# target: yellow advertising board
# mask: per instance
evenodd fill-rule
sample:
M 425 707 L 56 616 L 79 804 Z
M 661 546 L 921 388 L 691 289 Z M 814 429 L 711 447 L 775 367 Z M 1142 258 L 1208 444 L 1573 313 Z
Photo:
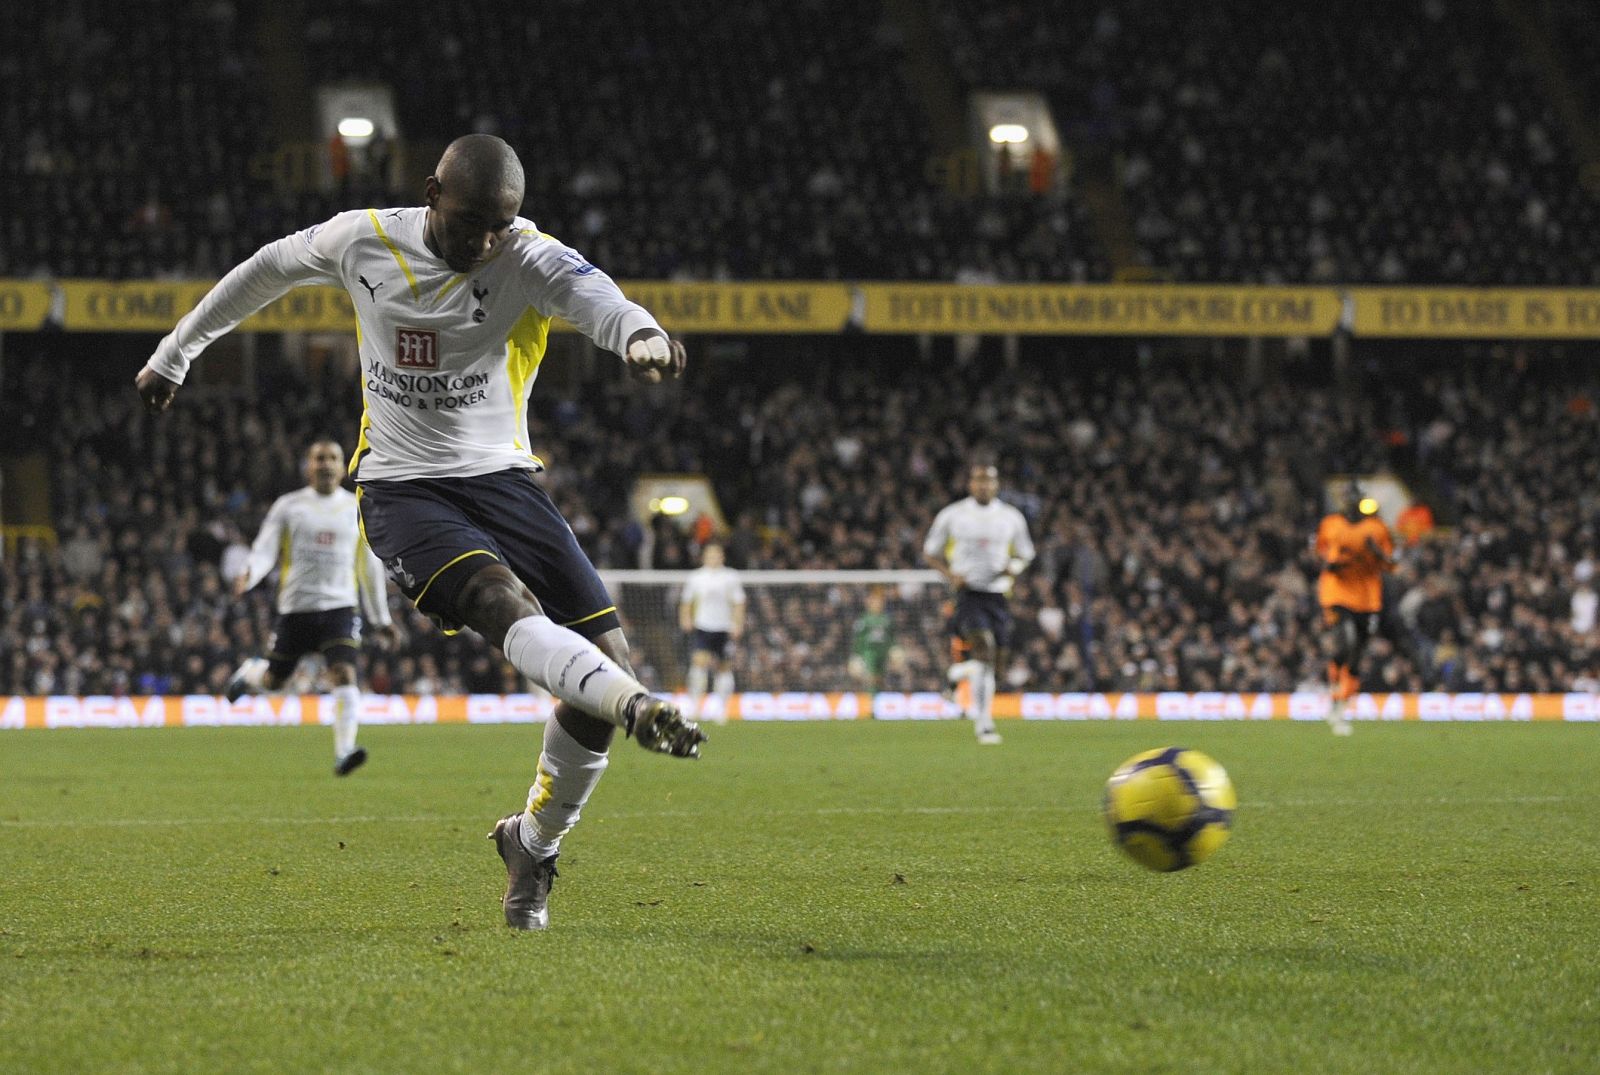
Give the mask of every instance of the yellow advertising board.
M 44 282 L 13 280 L 0 280 L 0 331 L 35 331 L 42 326 L 49 312 L 52 296 L 51 284 Z
M 1328 336 L 1336 331 L 1349 303 L 1352 330 L 1356 336 L 1411 338 L 1600 338 L 1600 289 L 1352 288 L 1097 284 L 1092 285 L 778 282 L 765 283 L 628 281 L 621 286 L 672 331 L 685 334 L 840 333 L 849 327 L 880 334 L 1203 336 L 1269 337 Z M 67 331 L 167 332 L 213 285 L 208 281 L 74 279 L 55 282 L 0 280 L 0 331 L 36 331 L 50 314 L 54 288 L 61 289 L 63 326 Z M 243 332 L 354 331 L 354 309 L 347 293 L 329 286 L 295 289 L 239 326 Z
M 851 290 L 847 285 L 822 283 L 682 283 L 651 281 L 621 282 L 626 295 L 652 312 L 667 330 L 689 334 L 812 333 L 837 334 L 844 329 L 851 310 Z
M 1520 338 L 1576 339 L 1600 337 L 1600 289 L 1358 288 L 1349 289 L 1354 309 L 1353 334 L 1366 337 L 1515 339 Z
M 651 310 L 668 330 L 689 334 L 838 333 L 845 327 L 852 301 L 848 286 L 811 283 L 684 283 L 644 281 L 622 284 L 628 296 Z M 204 296 L 212 282 L 145 280 L 121 281 L 68 280 L 60 283 L 65 297 L 64 327 L 70 331 L 166 332 Z M 240 325 L 240 331 L 353 331 L 356 323 L 348 293 L 333 287 L 306 287 L 292 291 Z M 42 321 L 49 299 L 48 284 L 42 286 L 44 303 L 37 320 Z M 4 290 L 0 288 L 0 316 L 4 315 Z M 557 321 L 557 330 L 570 330 L 570 326 Z
M 1069 286 L 1042 284 L 957 285 L 908 283 L 864 285 L 864 329 L 871 333 L 1192 336 L 1327 336 L 1336 328 L 1342 309 L 1340 294 L 1333 289 L 1154 285 L 1091 285 Z
M 214 285 L 208 281 L 131 280 L 127 281 L 66 280 L 59 283 L 64 295 L 64 327 L 69 331 L 168 332 L 184 314 L 188 313 Z M 264 332 L 299 331 L 353 331 L 355 323 L 351 301 L 344 291 L 330 287 L 313 287 L 294 290 L 245 321 L 237 330 Z

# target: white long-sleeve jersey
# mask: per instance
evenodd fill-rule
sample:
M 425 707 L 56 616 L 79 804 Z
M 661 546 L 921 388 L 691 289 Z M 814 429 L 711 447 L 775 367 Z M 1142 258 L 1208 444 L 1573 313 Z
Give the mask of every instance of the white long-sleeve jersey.
M 160 343 L 150 365 L 157 372 L 181 385 L 192 362 L 210 343 L 294 287 L 311 284 L 337 285 L 349 292 L 356 312 L 365 408 L 350 471 L 358 480 L 468 477 L 511 468 L 541 469 L 543 464 L 532 454 L 526 414 L 527 401 L 544 352 L 551 317 L 561 316 L 605 349 L 621 354 L 633 332 L 660 326 L 646 310 L 625 298 L 614 282 L 572 249 L 538 232 L 532 222 L 520 217 L 484 263 L 468 274 L 457 274 L 428 250 L 423 238 L 427 209 L 353 210 L 267 245 L 229 273 Z
M 996 499 L 983 506 L 970 496 L 943 508 L 935 518 L 924 543 L 924 554 L 934 557 L 942 556 L 955 574 L 963 576 L 967 589 L 1005 594 L 1011 589 L 1014 579 L 1006 570 L 1012 560 L 1019 560 L 1024 567 L 1034 559 L 1035 551 L 1024 516 L 1013 506 Z
M 391 622 L 386 596 L 384 567 L 360 534 L 356 495 L 341 486 L 325 497 L 309 486 L 279 497 L 272 505 L 251 548 L 247 588 L 257 585 L 275 568 L 279 571 L 277 607 L 279 614 L 312 612 L 359 606 L 365 621 L 381 628 Z

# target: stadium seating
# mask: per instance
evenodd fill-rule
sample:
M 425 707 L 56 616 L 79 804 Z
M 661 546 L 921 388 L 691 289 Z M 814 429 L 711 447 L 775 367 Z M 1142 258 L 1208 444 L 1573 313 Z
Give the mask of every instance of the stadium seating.
M 522 151 L 529 174 L 527 213 L 617 276 L 637 278 L 1100 278 L 1106 274 L 1079 205 L 1068 197 L 979 197 L 952 194 L 934 170 L 924 121 L 898 75 L 901 45 L 875 5 L 823 0 L 804 5 L 691 3 L 626 9 L 556 2 L 510 17 L 494 8 L 465 8 L 441 34 L 416 34 L 437 12 L 414 0 L 383 5 L 339 0 L 320 5 L 304 25 L 305 65 L 322 81 L 384 81 L 395 88 L 402 126 L 413 145 L 436 147 L 465 130 L 500 132 Z M 81 0 L 0 41 L 0 66 L 16 84 L 59 86 L 57 93 L 10 96 L 0 107 L 0 139 L 17 150 L 0 156 L 15 208 L 0 236 L 0 276 L 203 276 L 219 274 L 264 243 L 357 204 L 412 204 L 420 197 L 421 172 L 394 188 L 370 172 L 339 185 L 286 179 L 267 108 L 263 33 L 227 0 L 194 0 L 171 19 L 145 20 L 127 5 Z M 628 76 L 649 62 L 648 81 Z
M 1178 6 L 1146 0 L 1104 6 L 943 0 L 940 9 L 945 38 L 966 80 L 974 86 L 1026 86 L 1048 93 L 1071 142 L 1114 150 L 1139 256 L 1148 268 L 1184 281 L 1588 285 L 1600 281 L 1600 267 L 1590 255 L 1600 218 L 1600 204 L 1580 187 L 1567 140 L 1503 19 L 1490 2 L 1417 0 L 1382 5 L 1293 7 L 1252 0 Z M 1590 5 L 1573 5 L 1584 21 L 1570 36 L 1578 51 L 1576 71 L 1595 41 Z
M 706 0 L 629 9 L 557 2 L 514 14 L 469 6 L 438 34 L 415 33 L 435 12 L 418 1 L 330 0 L 310 14 L 298 46 L 318 81 L 375 80 L 393 85 L 407 139 L 428 146 L 467 130 L 495 130 L 521 149 L 529 169 L 528 213 L 618 277 L 1107 280 L 1113 271 L 1076 193 L 968 196 L 945 185 L 932 150 L 929 116 L 901 73 L 906 38 L 881 5 L 840 0 L 724 6 Z M 1600 272 L 1589 253 L 1600 230 L 1600 207 L 1579 183 L 1568 137 L 1491 3 L 1412 0 L 1369 10 L 1328 7 L 1287 12 L 1262 0 L 1232 0 L 1178 10 L 1152 0 L 1095 7 L 942 0 L 932 58 L 975 87 L 1043 91 L 1074 154 L 1115 153 L 1135 258 L 1152 272 L 1192 281 L 1591 284 Z M 225 0 L 191 0 L 178 17 L 152 21 L 108 0 L 85 0 L 50 11 L 0 42 L 0 68 L 17 84 L 54 86 L 59 92 L 11 95 L 0 107 L 1 165 L 16 209 L 0 233 L 0 275 L 214 275 L 264 242 L 357 203 L 414 202 L 420 174 L 394 188 L 369 174 L 339 188 L 281 183 L 267 99 L 271 52 L 256 11 Z M 1566 3 L 1550 23 L 1579 89 L 1592 102 L 1595 42 L 1586 5 Z

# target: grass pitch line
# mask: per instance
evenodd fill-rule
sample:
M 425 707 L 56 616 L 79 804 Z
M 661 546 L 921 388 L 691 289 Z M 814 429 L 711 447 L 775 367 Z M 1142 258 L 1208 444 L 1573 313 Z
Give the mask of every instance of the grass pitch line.
M 225 824 L 265 825 L 270 826 L 364 824 L 479 824 L 486 815 L 460 816 L 432 815 L 342 815 L 322 817 L 258 817 L 19 819 L 0 819 L 0 829 L 111 827 L 117 828 L 180 827 Z M 1534 805 L 1593 801 L 1585 796 L 1546 795 L 1538 796 L 1467 797 L 1433 797 L 1406 799 L 1324 799 L 1242 800 L 1242 810 L 1267 809 L 1466 806 Z M 743 811 L 748 816 L 783 817 L 806 816 L 914 816 L 923 815 L 1052 814 L 1073 809 L 1069 806 L 985 806 L 823 807 L 800 809 Z M 623 811 L 604 815 L 619 820 L 677 817 L 721 816 L 718 810 Z

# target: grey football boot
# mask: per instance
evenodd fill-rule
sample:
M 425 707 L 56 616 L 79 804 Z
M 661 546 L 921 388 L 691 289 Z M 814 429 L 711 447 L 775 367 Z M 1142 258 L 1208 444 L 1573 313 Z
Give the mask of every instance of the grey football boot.
M 543 930 L 549 925 L 548 900 L 553 881 L 558 875 L 555 865 L 558 855 L 552 854 L 542 859 L 536 857 L 525 849 L 519 836 L 521 813 L 514 813 L 501 819 L 488 836 L 496 842 L 497 850 L 506 866 L 508 881 L 502 904 L 507 926 L 523 930 Z

